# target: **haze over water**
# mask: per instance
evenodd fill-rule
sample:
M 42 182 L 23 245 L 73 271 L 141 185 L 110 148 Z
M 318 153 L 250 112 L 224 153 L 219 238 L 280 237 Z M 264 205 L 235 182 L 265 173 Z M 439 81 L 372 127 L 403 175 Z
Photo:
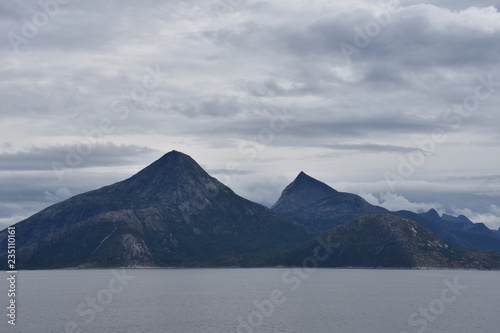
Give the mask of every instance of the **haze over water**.
M 500 272 L 437 270 L 366 270 L 322 269 L 309 271 L 284 269 L 179 269 L 129 270 L 81 270 L 21 271 L 18 275 L 18 315 L 16 327 L 8 326 L 5 314 L 0 326 L 3 332 L 37 333 L 42 332 L 98 332 L 102 333 L 137 332 L 199 333 L 252 332 L 320 333 L 343 332 L 455 332 L 498 332 L 500 321 L 498 314 Z M 6 279 L 1 279 L 0 289 L 7 290 Z M 6 295 L 2 291 L 2 304 L 6 305 Z

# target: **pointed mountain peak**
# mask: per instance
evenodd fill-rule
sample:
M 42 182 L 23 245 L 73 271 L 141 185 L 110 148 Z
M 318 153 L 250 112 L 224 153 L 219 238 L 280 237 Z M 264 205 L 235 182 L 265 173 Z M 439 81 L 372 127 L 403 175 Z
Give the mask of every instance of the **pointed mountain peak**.
M 296 179 L 303 178 L 312 178 L 303 171 L 301 171 L 297 177 L 296 178 Z
M 304 186 L 308 186 L 310 190 L 314 190 L 317 194 L 322 196 L 326 196 L 338 193 L 336 190 L 324 183 L 306 174 L 305 172 L 301 171 L 295 179 L 287 188 L 290 190 L 297 190 L 298 188 L 303 189 Z M 285 189 L 284 193 L 288 189 Z
M 370 204 L 360 196 L 354 194 L 339 192 L 326 184 L 316 179 L 311 177 L 302 171 L 291 184 L 286 187 L 281 196 L 271 209 L 275 212 L 300 223 L 310 232 L 318 234 L 334 226 L 362 215 L 381 214 L 389 212 L 384 208 L 375 206 Z
M 334 195 L 339 192 L 334 189 L 328 185 L 312 177 L 304 172 L 302 170 L 292 183 L 287 187 L 289 191 L 292 190 L 302 190 L 307 189 L 308 191 L 312 191 L 315 197 L 323 197 L 327 196 Z M 284 192 L 288 190 L 286 188 Z
M 161 157 L 158 161 L 167 162 L 171 162 L 169 161 L 176 162 L 192 162 L 196 163 L 190 156 L 181 152 L 174 150 L 172 150 Z
M 435 222 L 439 223 L 442 221 L 441 217 L 438 212 L 434 209 L 433 208 L 428 211 L 424 213 L 421 213 L 420 215 Z
M 425 213 L 424 214 L 429 216 L 431 217 L 435 217 L 440 218 L 440 216 L 438 212 L 433 208 L 431 209 Z
M 138 173 L 136 176 L 152 175 L 153 174 L 161 176 L 169 175 L 169 177 L 190 174 L 194 176 L 210 177 L 208 175 L 195 160 L 188 155 L 175 150 L 174 150 L 166 154 Z
M 338 192 L 326 184 L 311 177 L 302 171 L 301 171 L 294 181 L 285 188 L 280 198 L 273 207 L 273 208 L 281 206 L 299 207 L 323 198 L 336 195 Z
M 177 204 L 191 201 L 195 198 L 202 200 L 209 191 L 225 191 L 225 186 L 212 177 L 193 159 L 188 155 L 174 150 L 166 154 L 130 178 L 122 182 L 123 187 L 119 190 L 123 192 L 133 193 L 143 201 L 147 201 L 148 205 L 158 201 L 162 204 Z

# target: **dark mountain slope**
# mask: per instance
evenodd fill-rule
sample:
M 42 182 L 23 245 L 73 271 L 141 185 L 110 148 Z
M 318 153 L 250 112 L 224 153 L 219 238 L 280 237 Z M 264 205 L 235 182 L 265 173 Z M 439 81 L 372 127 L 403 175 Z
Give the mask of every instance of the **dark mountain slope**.
M 335 226 L 352 220 L 360 216 L 389 213 L 386 209 L 371 205 L 362 198 L 353 194 L 339 192 L 325 184 L 301 172 L 297 178 L 284 190 L 280 198 L 271 209 L 275 212 L 298 222 L 313 234 L 319 234 Z M 498 233 L 489 229 L 482 223 L 474 223 L 464 216 L 455 217 L 448 215 L 440 216 L 436 210 L 432 209 L 425 213 L 419 214 L 407 211 L 392 212 L 392 214 L 410 219 L 422 225 L 435 233 L 441 238 L 449 243 L 470 249 L 484 251 L 500 252 L 500 242 L 498 238 Z
M 463 224 L 440 219 L 438 213 L 431 209 L 429 212 L 423 214 L 419 214 L 408 211 L 403 211 L 393 212 L 392 214 L 413 220 L 432 231 L 442 239 L 452 244 L 466 248 L 481 251 L 500 252 L 500 242 L 492 230 L 488 229 L 484 224 Z
M 352 194 L 339 192 L 325 184 L 301 172 L 293 182 L 285 188 L 281 196 L 271 209 L 276 213 L 297 221 L 312 233 L 318 234 L 327 230 L 334 226 L 344 223 L 360 216 L 374 214 L 380 214 L 388 212 L 386 209 L 372 205 L 359 196 Z
M 452 245 L 443 241 L 432 232 L 414 221 L 389 214 L 359 217 L 355 220 L 333 228 L 307 244 L 296 249 L 283 253 L 272 260 L 272 264 L 281 265 L 311 266 L 316 264 L 321 267 L 400 267 L 411 268 L 420 267 L 453 268 L 500 269 L 500 254 L 472 251 Z
M 237 266 L 257 263 L 270 253 L 303 243 L 309 238 L 306 232 L 295 223 L 278 216 L 265 207 L 238 196 L 230 189 L 209 175 L 190 156 L 172 151 L 127 180 L 73 197 L 50 207 L 15 225 L 17 237 L 17 267 L 21 269 L 75 267 L 156 266 Z M 7 237 L 6 230 L 0 232 L 0 246 L 5 247 Z M 0 253 L 0 264 L 5 265 L 5 252 Z

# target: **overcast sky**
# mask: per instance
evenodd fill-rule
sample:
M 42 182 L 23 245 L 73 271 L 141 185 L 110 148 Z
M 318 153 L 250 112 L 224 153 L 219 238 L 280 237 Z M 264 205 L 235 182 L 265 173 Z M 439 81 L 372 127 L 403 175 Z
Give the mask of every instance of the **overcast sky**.
M 41 0 L 42 6 L 34 0 L 0 2 L 0 230 L 70 196 L 125 179 L 173 149 L 188 153 L 213 175 L 244 197 L 271 207 L 285 187 L 301 170 L 341 191 L 359 194 L 369 201 L 392 210 L 407 209 L 420 212 L 435 207 L 440 213 L 463 214 L 494 229 L 500 228 L 500 12 L 500 1 L 421 1 L 241 0 L 145 1 L 113 0 L 101 1 Z

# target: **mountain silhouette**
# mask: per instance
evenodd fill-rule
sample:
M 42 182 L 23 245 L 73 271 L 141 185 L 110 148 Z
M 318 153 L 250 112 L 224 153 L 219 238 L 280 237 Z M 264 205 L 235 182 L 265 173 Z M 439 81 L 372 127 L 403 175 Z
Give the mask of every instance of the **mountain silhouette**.
M 315 179 L 301 171 L 294 181 L 285 188 L 277 202 L 271 208 L 273 211 L 286 217 L 295 220 L 302 225 L 309 231 L 315 234 L 319 234 L 335 226 L 351 220 L 357 217 L 366 215 L 387 213 L 388 211 L 384 208 L 372 205 L 358 195 L 347 193 L 339 192 L 332 188 L 326 184 Z
M 469 250 L 448 243 L 426 228 L 411 220 L 390 214 L 382 214 L 359 217 L 354 220 L 331 229 L 305 245 L 281 254 L 271 260 L 275 264 L 290 266 L 349 267 L 366 267 L 421 268 L 425 267 L 444 268 L 500 269 L 500 254 Z
M 21 222 L 16 223 L 17 267 L 21 269 L 75 267 L 202 266 L 242 266 L 256 264 L 269 254 L 305 242 L 310 236 L 296 223 L 278 216 L 267 208 L 238 196 L 229 188 L 208 174 L 189 156 L 173 150 L 133 176 L 118 183 L 78 195 L 51 206 Z M 7 233 L 5 229 L 0 234 L 0 247 L 6 245 Z M 1 252 L 0 259 L 3 266 L 6 262 L 5 252 Z

